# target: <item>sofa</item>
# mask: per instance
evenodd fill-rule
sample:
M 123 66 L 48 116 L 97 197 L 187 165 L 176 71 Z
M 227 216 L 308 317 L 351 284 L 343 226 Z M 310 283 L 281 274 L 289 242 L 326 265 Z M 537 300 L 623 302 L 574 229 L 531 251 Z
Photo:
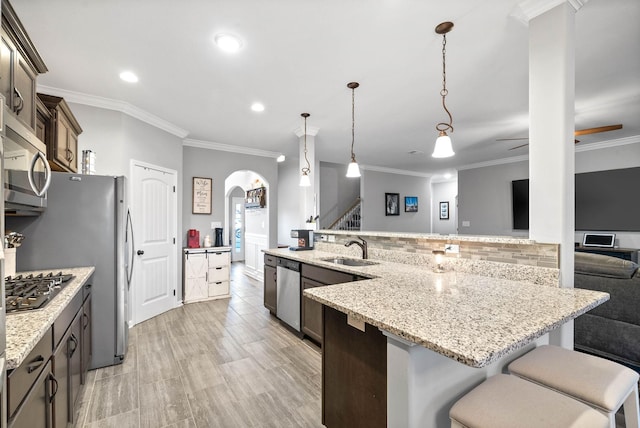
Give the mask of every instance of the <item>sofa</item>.
M 636 263 L 618 258 L 596 254 L 575 252 L 575 268 L 574 287 L 606 292 L 610 294 L 610 300 L 577 318 L 575 322 L 575 349 L 606 358 L 630 366 L 636 370 L 640 370 L 640 271 Z

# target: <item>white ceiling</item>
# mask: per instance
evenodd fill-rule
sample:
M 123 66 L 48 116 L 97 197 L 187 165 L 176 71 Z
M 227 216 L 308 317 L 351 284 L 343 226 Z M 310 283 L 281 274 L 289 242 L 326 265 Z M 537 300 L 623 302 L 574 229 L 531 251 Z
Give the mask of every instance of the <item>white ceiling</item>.
M 519 0 L 182 0 L 11 0 L 14 7 L 50 70 L 38 79 L 41 85 L 127 102 L 188 131 L 187 138 L 282 153 L 297 159 L 297 138 L 293 131 L 301 126 L 300 112 L 309 112 L 308 126 L 320 128 L 316 138 L 316 159 L 347 164 L 351 140 L 351 91 L 345 85 L 352 80 L 361 83 L 355 94 L 355 151 L 360 164 L 430 173 L 449 168 L 526 154 L 527 149 L 506 150 L 519 142 L 497 142 L 495 138 L 527 136 L 528 111 L 528 28 L 512 16 Z M 576 13 L 576 129 L 623 123 L 624 129 L 580 138 L 582 145 L 640 135 L 640 0 L 591 0 Z M 456 157 L 434 160 L 430 156 L 436 135 L 435 124 L 447 119 L 440 102 L 442 38 L 433 31 L 437 24 L 448 19 L 456 24 L 447 38 L 447 104 L 453 114 L 455 131 L 452 135 Z M 241 36 L 245 47 L 234 56 L 220 51 L 212 43 L 213 36 L 223 31 Z M 117 76 L 125 68 L 136 72 L 141 80 L 135 86 L 121 81 Z M 264 103 L 267 109 L 258 115 L 248 108 L 254 100 Z M 412 149 L 424 152 L 415 156 L 407 153 Z

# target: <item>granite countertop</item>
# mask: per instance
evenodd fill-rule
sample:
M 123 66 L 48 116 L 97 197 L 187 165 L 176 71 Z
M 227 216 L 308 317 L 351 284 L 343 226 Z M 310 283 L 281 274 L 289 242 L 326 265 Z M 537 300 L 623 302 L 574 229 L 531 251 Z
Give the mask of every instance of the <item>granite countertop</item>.
M 20 272 L 16 274 L 35 274 L 61 271 L 74 275 L 73 279 L 43 308 L 26 312 L 7 314 L 6 319 L 6 370 L 17 368 L 37 344 L 57 318 L 94 272 L 94 267 L 79 267 L 75 268 L 50 269 L 39 271 Z
M 579 289 L 567 289 L 537 285 L 532 283 L 452 272 L 434 273 L 422 267 L 382 261 L 375 265 L 360 267 L 338 265 L 320 260 L 336 254 L 316 250 L 299 252 L 271 248 L 266 253 L 332 269 L 351 273 L 373 279 L 308 289 L 303 292 L 305 296 L 331 307 L 408 341 L 417 344 L 472 367 L 483 367 L 491 363 L 608 300 L 608 293 Z

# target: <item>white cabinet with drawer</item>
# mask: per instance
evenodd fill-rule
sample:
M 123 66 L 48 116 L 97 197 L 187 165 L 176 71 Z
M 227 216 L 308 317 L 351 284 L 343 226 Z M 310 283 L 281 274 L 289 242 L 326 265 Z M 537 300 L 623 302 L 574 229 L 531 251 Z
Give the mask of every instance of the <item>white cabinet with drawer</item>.
M 185 303 L 230 297 L 230 247 L 212 247 L 210 248 L 185 248 L 183 260 L 184 264 L 183 269 L 183 294 Z

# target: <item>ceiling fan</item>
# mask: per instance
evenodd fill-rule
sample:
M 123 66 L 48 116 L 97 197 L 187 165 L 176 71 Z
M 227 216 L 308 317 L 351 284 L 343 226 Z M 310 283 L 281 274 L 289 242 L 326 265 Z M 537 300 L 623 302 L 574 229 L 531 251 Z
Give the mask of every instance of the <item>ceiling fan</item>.
M 623 125 L 621 124 L 617 124 L 615 125 L 610 125 L 592 128 L 589 128 L 580 130 L 576 130 L 574 134 L 576 136 L 586 135 L 605 132 L 622 129 Z M 524 137 L 520 138 L 504 138 L 498 139 L 495 141 L 507 141 L 524 140 L 528 140 L 528 137 Z M 513 150 L 524 147 L 528 145 L 527 143 L 508 149 L 509 150 Z M 580 141 L 578 140 L 574 140 L 576 144 Z

